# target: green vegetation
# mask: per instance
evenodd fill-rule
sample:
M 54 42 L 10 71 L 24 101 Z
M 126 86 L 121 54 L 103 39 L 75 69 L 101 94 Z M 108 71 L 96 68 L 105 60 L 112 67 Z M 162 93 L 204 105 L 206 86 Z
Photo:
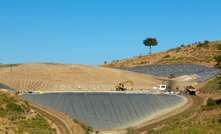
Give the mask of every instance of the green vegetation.
M 215 57 L 214 58 L 217 62 L 216 66 L 220 68 L 221 68 L 221 55 Z
M 9 112 L 22 113 L 24 112 L 21 106 L 13 102 L 11 102 L 7 104 L 6 107 L 6 108 Z
M 202 105 L 202 110 L 210 110 L 218 108 L 221 108 L 221 104 L 220 103 L 221 99 L 216 100 L 211 98 L 208 98 L 207 100 L 207 104 L 203 106 Z
M 24 119 L 25 117 L 25 113 L 27 113 L 31 110 L 30 109 L 29 105 L 26 105 L 26 103 L 21 101 L 16 100 L 14 97 L 9 97 L 8 95 L 0 93 L 0 117 L 4 117 L 10 120 L 11 121 L 15 121 L 20 119 Z
M 55 133 L 55 130 L 51 129 L 50 126 L 49 126 L 47 121 L 40 115 L 36 115 L 36 116 L 30 119 L 25 120 L 21 120 L 17 122 L 18 129 L 18 133 L 27 132 L 27 133 L 42 134 L 51 134 Z
M 31 112 L 31 109 L 27 102 L 25 101 L 20 100 L 13 96 L 8 95 L 10 94 L 2 93 L 0 91 L 0 119 L 4 120 L 11 126 L 10 128 L 6 127 L 7 130 L 4 131 L 12 131 L 16 134 L 26 133 L 27 134 L 54 134 L 56 133 L 54 129 L 50 128 L 50 127 L 46 119 L 40 115 L 35 113 Z M 0 128 L 4 128 L 3 124 L 0 124 Z M 7 129 L 12 129 L 10 130 Z M 0 132 L 1 134 L 1 130 Z
M 216 44 L 218 50 L 221 50 L 221 43 L 217 43 L 219 44 Z
M 193 111 L 179 117 L 174 121 L 163 125 L 158 128 L 153 129 L 148 132 L 148 134 L 199 134 L 205 134 L 209 133 L 214 134 L 219 134 L 221 131 L 221 98 L 216 100 L 217 99 L 208 98 L 206 103 L 207 104 L 200 107 L 193 110 Z M 220 75 L 217 75 L 217 76 L 210 80 L 201 90 L 204 94 L 215 95 L 220 95 L 221 93 L 221 79 Z M 215 58 L 218 64 L 220 64 L 220 62 L 221 58 Z M 204 45 L 210 43 L 205 41 Z
M 194 115 L 193 116 L 191 119 L 184 121 L 186 120 L 179 121 L 173 122 L 175 123 L 170 123 L 161 129 L 159 130 L 152 130 L 148 133 L 151 134 L 209 134 L 207 133 L 215 134 L 219 134 L 221 131 L 221 125 L 219 121 L 216 119 L 218 118 L 217 115 L 210 116 L 209 118 L 204 118 L 200 116 Z M 201 114 L 200 112 L 199 114 Z M 204 116 L 206 116 L 205 114 Z
M 208 134 L 206 133 L 219 134 L 221 131 L 221 106 L 216 103 L 216 101 L 210 98 L 207 102 L 207 105 L 199 107 L 192 111 L 186 114 L 179 117 L 173 121 L 153 129 L 148 132 L 148 134 Z
M 197 47 L 208 47 L 208 46 L 210 42 L 206 40 L 203 42 L 199 42 L 197 43 Z
M 221 123 L 221 115 L 220 113 L 219 120 L 220 125 Z
M 207 83 L 201 90 L 201 92 L 206 93 L 217 93 L 215 94 L 220 93 L 221 93 L 220 83 L 221 85 L 219 75 L 218 75 L 216 76 Z
M 215 106 L 216 105 L 216 101 L 211 98 L 210 97 L 207 101 L 207 105 L 208 107 Z
M 149 47 L 149 54 L 151 54 L 151 50 L 152 46 L 156 46 L 158 43 L 156 38 L 146 38 L 143 42 L 144 45 Z

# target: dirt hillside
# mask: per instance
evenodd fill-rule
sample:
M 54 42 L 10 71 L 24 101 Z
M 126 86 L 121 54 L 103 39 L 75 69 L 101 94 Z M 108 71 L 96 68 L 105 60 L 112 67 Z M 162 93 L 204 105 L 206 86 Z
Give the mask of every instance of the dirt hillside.
M 114 90 L 116 84 L 124 81 L 131 80 L 134 84 L 131 88 L 138 89 L 147 89 L 151 88 L 159 83 L 153 76 L 135 73 L 119 70 L 101 67 L 95 67 L 80 65 L 75 65 L 53 64 L 21 64 L 19 65 L 4 66 L 0 67 L 0 83 L 3 83 L 10 87 L 21 90 L 39 90 L 43 91 L 47 90 L 52 91 L 59 91 L 67 90 L 65 91 L 81 90 L 79 91 L 86 90 L 94 90 L 99 91 L 110 90 Z
M 142 65 L 153 64 L 186 64 L 184 63 L 191 64 L 197 64 L 209 66 L 214 66 L 216 63 L 213 57 L 219 55 L 221 52 L 220 47 L 221 49 L 221 41 L 216 41 L 210 42 L 207 41 L 203 42 L 198 42 L 191 44 L 187 45 L 183 45 L 177 48 L 168 50 L 169 51 L 154 53 L 151 55 L 138 56 L 136 57 L 130 58 L 123 60 L 117 60 L 113 61 L 109 64 L 102 65 L 102 66 L 109 67 L 129 67 Z

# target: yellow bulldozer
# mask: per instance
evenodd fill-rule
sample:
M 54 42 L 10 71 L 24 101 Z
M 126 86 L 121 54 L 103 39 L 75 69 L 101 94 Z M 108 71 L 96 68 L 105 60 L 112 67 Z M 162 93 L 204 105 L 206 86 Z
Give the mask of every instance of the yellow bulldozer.
M 186 92 L 190 95 L 196 96 L 196 95 L 198 92 L 196 88 L 193 86 L 191 85 L 186 87 Z
M 116 91 L 125 91 L 129 90 L 128 86 L 132 86 L 131 87 L 134 85 L 133 81 L 129 80 L 126 81 L 118 83 L 115 87 Z

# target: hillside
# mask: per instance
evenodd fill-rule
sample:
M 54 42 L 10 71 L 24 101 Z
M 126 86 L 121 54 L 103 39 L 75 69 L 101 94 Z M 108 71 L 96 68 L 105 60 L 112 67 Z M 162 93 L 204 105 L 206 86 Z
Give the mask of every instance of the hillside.
M 27 102 L 21 100 L 16 97 L 6 93 L 0 91 L 0 134 L 19 134 L 24 133 L 29 134 L 33 133 L 50 134 L 55 134 L 56 132 L 55 130 L 50 127 L 48 121 L 42 116 L 37 113 L 31 109 Z
M 136 73 L 125 71 L 120 70 L 101 67 L 93 67 L 81 65 L 75 65 L 53 64 L 22 64 L 18 65 L 9 66 L 3 65 L 0 68 L 0 83 L 2 83 L 6 86 L 17 89 L 22 90 L 37 90 L 46 91 L 44 90 L 53 91 L 58 91 L 90 90 L 102 91 L 107 90 L 115 90 L 115 85 L 120 82 L 129 80 L 133 82 L 131 88 L 136 89 L 146 89 L 151 88 L 160 82 L 154 76 Z
M 117 60 L 113 61 L 109 64 L 102 65 L 102 66 L 109 67 L 128 67 L 144 65 L 151 64 L 196 64 L 210 66 L 210 67 L 215 65 L 216 63 L 213 57 L 216 56 L 221 53 L 221 51 L 216 48 L 219 47 L 219 49 L 221 45 L 221 41 L 206 42 L 206 41 L 203 43 L 195 43 L 187 45 L 183 45 L 177 48 L 168 50 L 169 51 L 154 53 L 152 55 L 148 55 L 140 56 L 135 57 L 122 60 Z
M 188 112 L 185 114 L 179 116 L 174 120 L 170 122 L 162 124 L 157 125 L 154 129 L 149 130 L 148 133 L 153 134 L 160 134 L 164 133 L 171 134 L 177 133 L 186 134 L 192 133 L 193 134 L 209 134 L 207 133 L 215 134 L 219 134 L 221 130 L 221 102 L 220 104 L 221 98 L 221 88 L 218 77 L 214 77 L 214 78 L 210 80 L 202 87 L 201 88 L 202 93 L 198 95 L 206 101 L 201 105 L 192 109 Z

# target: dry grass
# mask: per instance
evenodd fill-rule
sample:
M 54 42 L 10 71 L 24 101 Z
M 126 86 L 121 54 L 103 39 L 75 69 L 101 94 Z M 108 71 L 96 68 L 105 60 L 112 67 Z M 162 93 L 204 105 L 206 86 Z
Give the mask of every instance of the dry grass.
M 124 60 L 116 60 L 109 64 L 103 65 L 101 66 L 112 67 L 129 67 L 141 65 L 152 64 L 183 64 L 187 63 L 192 64 L 197 64 L 209 66 L 214 66 L 216 63 L 214 59 L 213 58 L 219 54 L 221 53 L 221 50 L 217 50 L 218 46 L 221 46 L 221 41 L 213 41 L 215 42 L 210 42 L 209 45 L 203 45 L 193 44 L 180 47 L 173 49 L 167 50 L 169 51 L 163 52 L 154 53 L 151 55 L 140 56 L 132 58 L 131 58 Z

